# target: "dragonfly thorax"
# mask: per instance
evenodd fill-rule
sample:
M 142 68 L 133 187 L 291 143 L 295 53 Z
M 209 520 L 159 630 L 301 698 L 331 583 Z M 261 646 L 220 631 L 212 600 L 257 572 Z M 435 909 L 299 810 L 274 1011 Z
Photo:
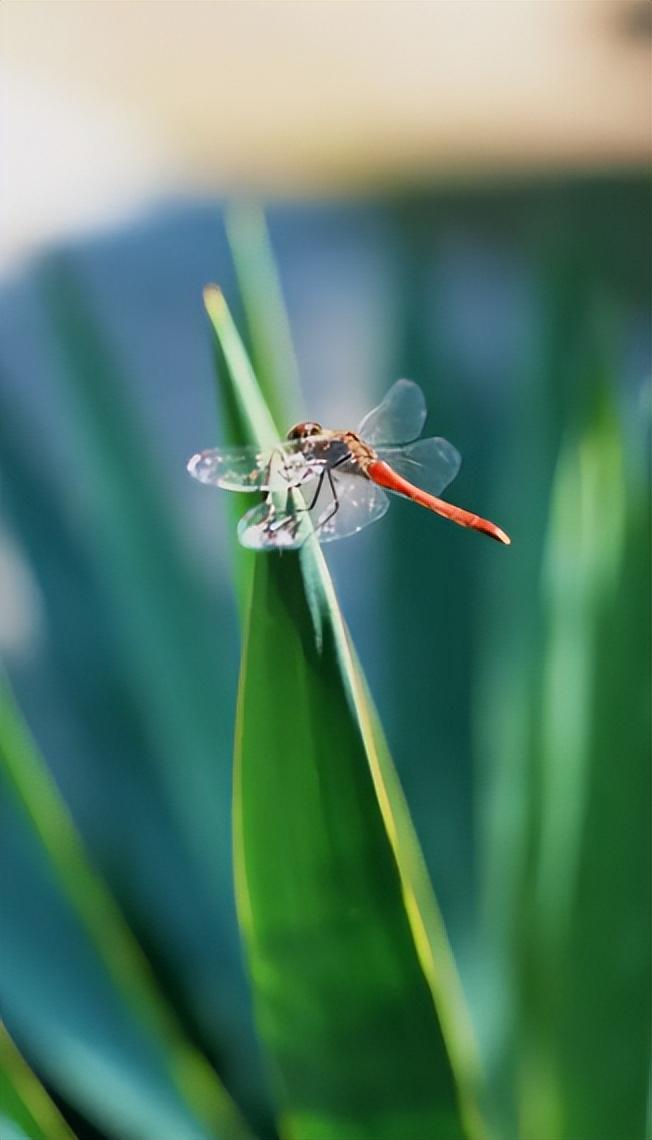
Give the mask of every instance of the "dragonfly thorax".
M 288 430 L 287 437 L 288 440 L 299 440 L 321 434 L 323 430 L 321 425 L 315 422 L 300 422 Z

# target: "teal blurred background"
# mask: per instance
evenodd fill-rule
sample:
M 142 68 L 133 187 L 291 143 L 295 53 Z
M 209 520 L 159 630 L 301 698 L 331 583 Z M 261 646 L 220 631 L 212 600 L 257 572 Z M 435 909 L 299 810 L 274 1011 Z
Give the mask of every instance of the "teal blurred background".
M 650 543 L 649 532 L 650 326 L 650 182 L 640 162 L 593 161 L 580 171 L 560 159 L 556 169 L 421 173 L 406 184 L 373 175 L 354 193 L 269 199 L 266 214 L 288 308 L 306 415 L 330 425 L 353 427 L 399 375 L 417 380 L 429 399 L 428 433 L 450 438 L 465 460 L 449 498 L 498 522 L 514 539 L 508 551 L 396 501 L 384 522 L 328 550 L 329 565 L 395 758 L 458 963 L 487 1073 L 489 1117 L 502 1140 L 636 1140 L 644 1136 L 649 1062 Z M 231 876 L 231 754 L 240 642 L 231 564 L 233 518 L 225 496 L 196 487 L 184 472 L 188 455 L 223 438 L 201 289 L 215 279 L 239 314 L 220 185 L 214 193 L 177 194 L 95 233 L 59 235 L 6 271 L 0 290 L 0 649 L 19 704 L 96 865 L 107 880 L 191 1037 L 203 1048 L 263 1138 L 275 1135 L 235 920 Z M 160 1075 L 157 1059 L 116 1001 L 12 796 L 1 798 L 0 861 L 3 867 L 1 1007 L 12 1035 L 83 1137 L 151 1135 L 152 1105 L 162 1113 L 155 1140 L 193 1135 Z M 114 1115 L 120 1098 L 133 1105 L 134 1133 Z

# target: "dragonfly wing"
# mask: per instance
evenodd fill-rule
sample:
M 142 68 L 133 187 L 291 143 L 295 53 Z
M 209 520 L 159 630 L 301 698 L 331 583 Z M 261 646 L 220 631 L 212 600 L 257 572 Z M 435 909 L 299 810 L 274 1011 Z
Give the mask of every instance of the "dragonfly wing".
M 357 432 L 361 439 L 375 447 L 384 444 L 405 444 L 417 439 L 421 435 L 427 414 L 424 394 L 417 384 L 407 379 L 399 379 L 392 386 L 380 405 L 367 414 L 358 427 Z
M 272 457 L 269 483 L 271 489 L 265 500 L 247 512 L 240 520 L 238 526 L 238 537 L 241 544 L 247 548 L 260 550 L 285 549 L 299 549 L 313 532 L 314 514 L 324 481 L 321 475 L 299 484 L 289 484 L 285 477 L 276 470 L 276 458 Z
M 187 469 L 192 476 L 203 483 L 231 490 L 248 492 L 268 489 L 268 475 L 270 464 L 270 452 L 261 452 L 256 446 L 205 450 L 193 456 L 187 464 Z
M 438 496 L 454 479 L 458 473 L 461 465 L 461 457 L 456 448 L 443 438 L 435 437 L 417 441 L 404 447 L 383 447 L 377 448 L 378 457 L 385 461 L 391 468 L 405 479 L 433 495 Z
M 317 446 L 313 440 L 308 452 L 303 441 L 281 441 L 273 448 L 263 451 L 254 446 L 213 449 L 203 451 L 193 456 L 187 464 L 188 472 L 201 482 L 228 490 L 249 492 L 254 491 L 285 490 L 308 483 L 334 462 L 338 461 L 348 450 L 344 442 L 320 440 Z
M 279 505 L 279 494 L 270 494 L 265 501 L 246 513 L 238 524 L 238 537 L 241 544 L 249 548 L 261 550 L 284 549 L 299 549 L 314 530 L 320 543 L 330 542 L 356 533 L 385 513 L 389 505 L 389 498 L 382 489 L 363 476 L 332 472 L 333 487 L 327 477 L 316 479 L 302 486 L 300 494 L 290 491 Z
M 302 525 L 305 514 L 290 508 L 288 503 L 285 508 L 275 505 L 271 495 L 266 500 L 247 512 L 240 520 L 238 526 L 238 539 L 244 547 L 257 550 L 288 549 L 296 549 L 301 546 L 310 533 L 310 526 Z
M 328 486 L 327 492 L 315 505 L 311 513 L 314 527 L 321 544 L 326 543 L 355 534 L 384 515 L 389 506 L 389 498 L 383 490 L 363 475 L 343 473 L 334 470 L 332 476 L 335 492 Z

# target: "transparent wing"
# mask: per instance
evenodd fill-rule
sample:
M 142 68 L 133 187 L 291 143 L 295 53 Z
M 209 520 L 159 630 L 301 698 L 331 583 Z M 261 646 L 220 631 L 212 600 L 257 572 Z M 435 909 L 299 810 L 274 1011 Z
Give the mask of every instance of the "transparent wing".
M 335 487 L 335 494 L 329 489 L 329 502 L 317 506 L 312 513 L 315 527 L 320 543 L 325 543 L 353 535 L 380 518 L 386 513 L 390 503 L 389 498 L 385 492 L 364 476 L 333 471 L 332 476 Z
M 275 447 L 262 452 L 254 446 L 205 450 L 193 456 L 186 465 L 189 473 L 201 482 L 228 490 L 249 492 L 254 491 L 283 490 L 289 487 L 298 487 L 311 481 L 329 467 L 345 458 L 348 454 L 346 443 L 325 436 L 311 439 L 308 446 L 304 440 L 280 441 Z
M 380 405 L 367 414 L 358 427 L 357 434 L 366 442 L 374 446 L 385 444 L 405 444 L 417 439 L 423 430 L 427 414 L 425 398 L 419 386 L 408 379 L 399 379 L 392 386 Z
M 327 477 L 320 477 L 302 486 L 300 496 L 289 490 L 281 503 L 277 492 L 245 514 L 238 525 L 238 539 L 244 547 L 261 550 L 299 548 L 314 530 L 321 543 L 333 541 L 356 533 L 383 515 L 389 507 L 389 499 L 385 492 L 363 476 L 332 472 L 333 486 Z
M 202 483 L 218 486 L 224 489 L 247 492 L 268 489 L 268 475 L 271 455 L 270 451 L 262 452 L 255 446 L 206 450 L 194 455 L 188 462 L 187 469 L 191 475 Z
M 240 519 L 237 532 L 240 543 L 246 548 L 258 550 L 287 549 L 298 549 L 310 534 L 310 527 L 303 523 L 307 513 L 295 510 L 289 502 L 284 508 L 274 504 L 271 496 L 250 510 Z
M 431 494 L 439 496 L 458 474 L 461 464 L 461 457 L 456 448 L 443 438 L 434 437 L 421 440 L 403 447 L 380 447 L 376 449 L 379 457 L 404 478 Z

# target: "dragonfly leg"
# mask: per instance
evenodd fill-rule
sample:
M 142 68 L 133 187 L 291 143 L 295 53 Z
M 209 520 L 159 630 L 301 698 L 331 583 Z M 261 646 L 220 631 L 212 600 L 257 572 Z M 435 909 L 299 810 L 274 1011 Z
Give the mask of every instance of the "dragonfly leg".
M 315 529 L 316 530 L 320 529 L 334 517 L 339 509 L 340 504 L 331 469 L 324 473 L 327 475 L 333 497 L 332 502 L 332 507 L 324 517 L 320 519 Z
M 315 506 L 321 492 L 326 471 L 323 471 L 319 477 L 317 482 L 317 486 L 310 503 L 305 509 L 311 511 Z
M 332 509 L 313 527 L 316 532 L 335 516 L 339 508 L 340 503 L 333 477 L 332 471 L 350 460 L 349 454 L 343 456 L 330 466 L 323 469 L 318 477 L 316 487 L 309 504 L 296 510 L 296 515 L 312 511 L 318 500 L 323 487 L 324 479 L 327 477 L 332 494 Z M 295 531 L 298 530 L 298 519 L 295 524 Z M 294 490 L 290 486 L 289 491 Z
M 310 503 L 305 506 L 296 509 L 297 514 L 311 511 L 314 507 L 318 499 L 322 489 L 324 479 L 326 475 L 326 471 L 322 471 L 318 478 L 317 486 L 312 496 Z M 295 490 L 295 487 L 290 487 L 289 492 Z
M 347 453 L 324 469 L 319 476 L 316 490 L 309 505 L 306 509 L 310 511 L 315 507 L 322 489 L 324 478 L 328 477 L 330 487 L 336 502 L 338 502 L 336 491 L 332 475 L 332 470 L 350 461 L 350 455 Z M 332 513 L 336 513 L 337 507 Z

